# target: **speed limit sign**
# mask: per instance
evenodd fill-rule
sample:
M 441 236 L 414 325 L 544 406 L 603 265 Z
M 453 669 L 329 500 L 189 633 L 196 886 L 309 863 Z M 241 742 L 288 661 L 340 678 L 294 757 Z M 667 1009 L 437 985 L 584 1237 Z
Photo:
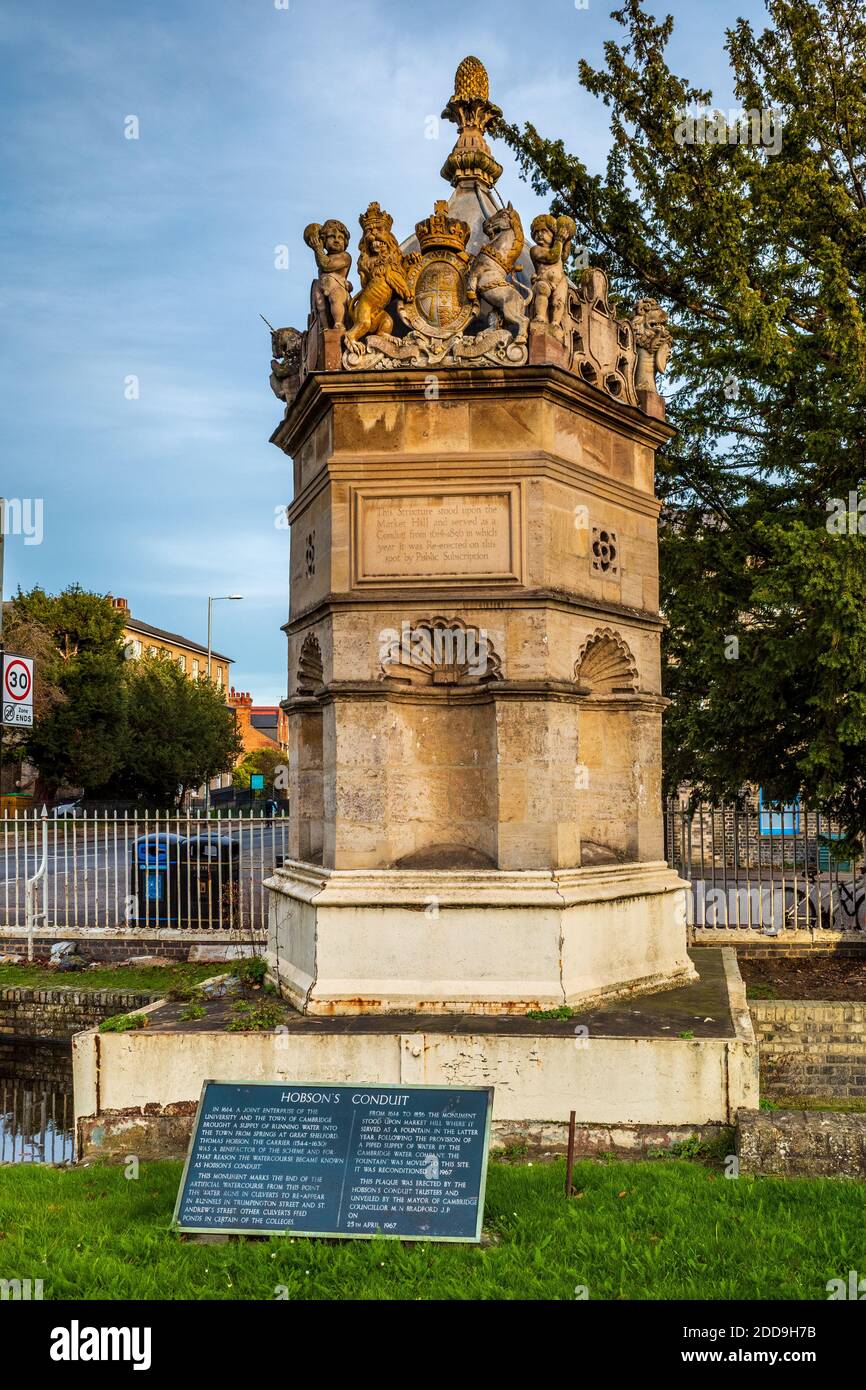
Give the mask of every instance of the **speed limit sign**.
M 7 653 L 3 655 L 2 674 L 2 722 L 4 726 L 20 727 L 31 726 L 33 722 L 33 661 L 28 658 Z

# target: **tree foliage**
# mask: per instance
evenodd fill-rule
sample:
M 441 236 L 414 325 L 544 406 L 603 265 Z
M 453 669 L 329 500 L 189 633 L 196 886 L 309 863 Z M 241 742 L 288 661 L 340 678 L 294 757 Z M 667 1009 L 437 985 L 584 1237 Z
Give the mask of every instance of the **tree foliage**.
M 96 792 L 107 786 L 122 764 L 125 703 L 123 685 L 122 616 L 105 597 L 84 591 L 77 584 L 52 597 L 38 587 L 25 594 L 20 591 L 12 602 L 13 622 L 25 623 L 42 632 L 42 658 L 37 660 L 34 683 L 37 695 L 43 684 L 58 694 L 48 709 L 37 710 L 34 726 L 23 741 L 23 752 L 39 770 L 47 791 L 70 787 Z
M 249 790 L 251 775 L 255 773 L 263 774 L 265 778 L 265 789 L 285 795 L 287 754 L 276 746 L 272 749 L 268 748 L 254 749 L 247 753 L 235 768 L 233 775 L 233 786 L 240 790 Z
M 665 760 L 669 785 L 687 781 L 709 794 L 734 793 L 747 781 L 760 781 L 771 796 L 804 795 L 837 811 L 852 834 L 866 827 L 866 565 L 862 535 L 866 514 L 828 530 L 828 512 L 860 494 L 866 472 L 866 0 L 768 0 L 765 29 L 739 19 L 725 38 L 733 92 L 742 110 L 764 113 L 767 124 L 758 141 L 743 142 L 734 120 L 712 123 L 716 141 L 690 142 L 683 112 L 711 106 L 712 94 L 671 71 L 666 55 L 673 20 L 656 21 L 637 0 L 628 0 L 614 15 L 624 33 L 606 45 L 603 68 L 580 63 L 580 82 L 609 108 L 612 143 L 605 173 L 594 174 L 558 140 L 546 140 L 532 125 L 504 131 L 538 191 L 552 194 L 553 210 L 573 215 L 591 259 L 608 269 L 616 295 L 627 303 L 651 294 L 669 309 L 675 334 L 669 417 L 680 433 L 660 458 L 662 603 L 667 618 L 665 691 L 674 701 L 667 714 Z
M 118 794 L 141 798 L 155 805 L 170 805 L 185 791 L 203 783 L 213 774 L 230 768 L 243 749 L 233 713 L 215 683 L 188 678 L 167 653 L 128 662 L 125 669 L 126 711 L 123 764 L 111 783 Z
M 107 598 L 72 586 L 56 596 L 47 595 L 40 587 L 15 596 L 7 622 L 7 642 L 18 634 L 23 654 L 36 656 L 36 716 L 33 728 L 21 741 L 21 750 L 37 767 L 46 790 L 82 789 L 86 795 L 140 800 L 155 805 L 172 805 L 183 790 L 200 784 L 209 776 L 229 769 L 241 751 L 235 718 L 215 684 L 188 679 L 168 656 L 125 661 L 123 642 L 124 619 Z

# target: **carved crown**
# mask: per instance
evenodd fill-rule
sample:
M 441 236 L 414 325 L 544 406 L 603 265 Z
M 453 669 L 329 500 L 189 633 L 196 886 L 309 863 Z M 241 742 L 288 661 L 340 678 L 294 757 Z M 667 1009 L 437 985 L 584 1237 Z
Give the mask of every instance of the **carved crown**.
M 448 248 L 462 255 L 470 234 L 470 227 L 466 222 L 448 216 L 448 204 L 446 200 L 437 200 L 434 206 L 434 212 L 427 218 L 416 224 L 416 233 L 422 253 L 433 248 Z
M 378 202 L 371 202 L 366 211 L 360 215 L 359 222 L 364 236 L 390 234 L 393 224 L 393 219 L 390 214 L 382 210 Z

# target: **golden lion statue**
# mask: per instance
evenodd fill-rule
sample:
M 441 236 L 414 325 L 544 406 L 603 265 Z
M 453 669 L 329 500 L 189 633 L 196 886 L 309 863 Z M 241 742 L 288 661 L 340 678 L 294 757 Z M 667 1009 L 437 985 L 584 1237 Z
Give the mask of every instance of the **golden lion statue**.
M 394 295 L 408 303 L 413 299 L 406 277 L 406 269 L 418 256 L 405 258 L 391 230 L 393 219 L 374 201 L 359 219 L 363 234 L 360 244 L 357 265 L 362 287 L 351 303 L 352 326 L 345 335 L 345 340 L 359 342 L 370 334 L 391 334 L 395 322 L 386 310 Z

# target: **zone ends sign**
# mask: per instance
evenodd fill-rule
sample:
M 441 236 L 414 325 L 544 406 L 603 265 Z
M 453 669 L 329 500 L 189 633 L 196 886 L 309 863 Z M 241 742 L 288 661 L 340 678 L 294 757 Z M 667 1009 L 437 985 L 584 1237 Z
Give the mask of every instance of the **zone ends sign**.
M 30 727 L 33 723 L 33 692 L 34 680 L 32 659 L 21 656 L 5 653 L 2 659 L 2 724 L 8 727 Z

